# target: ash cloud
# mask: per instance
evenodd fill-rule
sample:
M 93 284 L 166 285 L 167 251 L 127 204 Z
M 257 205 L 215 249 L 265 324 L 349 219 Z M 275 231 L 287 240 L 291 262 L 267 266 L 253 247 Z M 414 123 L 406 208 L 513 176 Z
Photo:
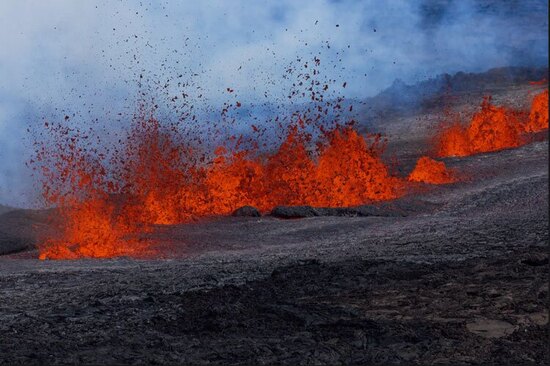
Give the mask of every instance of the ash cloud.
M 289 64 L 299 58 L 318 56 L 322 59 L 322 72 L 330 78 L 349 82 L 344 94 L 347 98 L 362 99 L 374 95 L 399 78 L 409 84 L 444 73 L 478 72 L 502 65 L 539 66 L 548 64 L 548 5 L 546 1 L 448 0 L 394 1 L 244 1 L 165 2 L 149 1 L 86 1 L 56 0 L 45 2 L 22 0 L 0 3 L 0 202 L 15 205 L 31 205 L 34 201 L 32 181 L 25 163 L 30 157 L 32 135 L 38 133 L 45 119 L 62 120 L 66 114 L 76 123 L 86 126 L 97 119 L 114 129 L 135 111 L 140 74 L 154 92 L 169 79 L 176 78 L 188 86 L 173 84 L 155 97 L 159 99 L 185 88 L 192 104 L 219 107 L 229 99 L 225 88 L 233 87 L 241 101 L 249 103 L 282 101 L 293 80 L 281 78 Z

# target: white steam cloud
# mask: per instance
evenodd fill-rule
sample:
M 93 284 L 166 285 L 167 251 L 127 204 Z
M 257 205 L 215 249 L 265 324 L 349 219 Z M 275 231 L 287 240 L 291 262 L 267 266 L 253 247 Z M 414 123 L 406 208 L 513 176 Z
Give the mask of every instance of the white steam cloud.
M 135 107 L 136 83 L 140 74 L 161 83 L 179 73 L 199 87 L 206 103 L 221 105 L 227 96 L 224 92 L 227 87 L 235 88 L 242 100 L 259 101 L 266 95 L 277 99 L 285 94 L 289 82 L 281 78 L 287 65 L 298 57 L 311 58 L 319 53 L 329 77 L 349 82 L 346 97 L 361 98 L 375 94 L 397 78 L 413 82 L 445 72 L 482 71 L 492 67 L 514 65 L 540 66 L 548 63 L 548 2 L 540 0 L 517 1 L 479 0 L 450 1 L 440 0 L 292 1 L 217 0 L 207 1 L 127 1 L 19 0 L 0 2 L 0 203 L 27 205 L 32 203 L 32 183 L 24 163 L 31 156 L 27 128 L 40 128 L 44 116 L 61 118 L 74 113 L 85 114 L 91 118 L 110 118 Z

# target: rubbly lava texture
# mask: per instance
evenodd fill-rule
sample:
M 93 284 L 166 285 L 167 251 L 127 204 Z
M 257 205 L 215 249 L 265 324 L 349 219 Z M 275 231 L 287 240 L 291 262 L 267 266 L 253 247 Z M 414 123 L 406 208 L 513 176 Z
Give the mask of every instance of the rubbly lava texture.
M 440 162 L 425 156 L 423 156 L 418 161 L 414 169 L 409 175 L 408 180 L 412 182 L 420 182 L 432 184 L 445 184 L 452 183 L 457 181 L 456 172 L 447 168 L 444 162 Z
M 310 144 L 310 137 L 297 126 L 289 129 L 288 134 L 277 150 L 269 154 L 262 154 L 255 150 L 218 148 L 211 156 L 199 153 L 187 145 L 176 130 L 164 129 L 157 120 L 150 118 L 135 123 L 122 147 L 114 148 L 110 159 L 95 149 L 86 149 L 78 144 L 83 137 L 59 126 L 50 130 L 58 138 L 53 150 L 42 144 L 38 157 L 49 162 L 43 165 L 44 193 L 47 202 L 58 207 L 60 214 L 59 237 L 48 239 L 41 247 L 40 259 L 71 259 L 83 257 L 101 258 L 119 256 L 146 257 L 154 253 L 154 244 L 136 235 L 152 230 L 152 225 L 184 223 L 198 217 L 229 214 L 238 208 L 247 205 L 256 207 L 265 212 L 278 205 L 353 206 L 375 201 L 394 199 L 404 194 L 405 180 L 392 175 L 381 157 L 384 144 L 379 137 L 362 136 L 350 127 L 338 127 L 324 133 L 316 144 Z
M 492 105 L 490 96 L 484 99 L 481 105 L 481 110 L 475 113 L 468 125 L 464 126 L 459 122 L 453 123 L 442 129 L 436 138 L 437 142 L 437 155 L 441 157 L 454 156 L 466 156 L 480 153 L 496 151 L 521 146 L 530 141 L 528 133 L 537 132 L 548 128 L 548 90 L 535 97 L 529 114 L 504 107 Z

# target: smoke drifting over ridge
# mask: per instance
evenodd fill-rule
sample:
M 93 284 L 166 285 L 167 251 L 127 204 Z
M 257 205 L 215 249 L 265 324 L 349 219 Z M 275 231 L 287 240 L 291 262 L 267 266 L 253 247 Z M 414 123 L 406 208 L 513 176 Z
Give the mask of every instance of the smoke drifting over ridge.
M 28 128 L 32 131 L 42 125 L 44 119 L 61 120 L 66 114 L 76 123 L 84 124 L 97 119 L 112 125 L 123 116 L 130 116 L 136 107 L 137 85 L 141 75 L 144 83 L 162 83 L 181 74 L 181 82 L 192 84 L 191 101 L 219 109 L 227 97 L 226 88 L 231 86 L 246 103 L 282 100 L 292 80 L 282 79 L 286 66 L 298 57 L 320 56 L 324 73 L 332 78 L 348 82 L 346 97 L 362 98 L 374 95 L 398 78 L 411 83 L 445 72 L 481 71 L 494 67 L 512 65 L 538 66 L 548 64 L 548 6 L 546 1 L 316 1 L 304 3 L 289 0 L 276 2 L 246 1 L 171 2 L 163 3 L 140 1 L 92 1 L 84 3 L 67 0 L 46 2 L 20 1 L 0 4 L 0 170 L 0 203 L 27 205 L 31 203 L 32 184 L 24 164 L 29 157 Z M 173 92 L 180 88 L 174 83 Z

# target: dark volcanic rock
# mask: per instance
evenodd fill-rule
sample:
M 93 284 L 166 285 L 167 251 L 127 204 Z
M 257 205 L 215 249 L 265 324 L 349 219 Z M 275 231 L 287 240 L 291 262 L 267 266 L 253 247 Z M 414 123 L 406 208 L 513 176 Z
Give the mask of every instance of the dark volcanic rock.
M 5 254 L 12 253 L 34 248 L 37 241 L 37 234 L 47 226 L 52 210 L 9 209 L 8 211 L 0 214 L 0 255 Z M 0 207 L 0 212 L 6 207 Z
M 271 215 L 275 217 L 288 219 L 297 218 L 303 218 L 308 217 L 321 216 L 318 210 L 310 206 L 277 206 L 271 211 Z
M 374 205 L 361 205 L 363 206 L 349 207 L 338 207 L 320 208 L 316 209 L 320 216 L 347 216 L 354 217 L 358 216 L 363 217 L 374 216 L 389 217 L 402 216 L 406 216 L 406 213 L 401 210 L 396 210 L 391 207 L 385 207 Z
M 523 264 L 531 266 L 543 266 L 548 264 L 549 262 L 548 256 L 538 253 L 539 254 L 534 254 L 530 255 L 522 261 Z
M 477 364 L 523 364 L 525 359 L 533 360 L 533 364 L 547 364 L 546 330 L 547 326 L 546 298 L 532 290 L 539 285 L 544 294 L 548 268 L 525 266 L 515 260 L 517 252 L 492 257 L 434 263 L 416 263 L 404 261 L 348 259 L 327 263 L 316 260 L 302 260 L 275 267 L 271 275 L 249 280 L 242 284 L 231 283 L 198 289 L 181 287 L 181 267 L 150 268 L 146 271 L 123 271 L 114 278 L 112 272 L 88 271 L 69 273 L 65 271 L 35 271 L 22 276 L 3 276 L 0 287 L 3 292 L 30 289 L 24 302 L 19 295 L 3 298 L 4 309 L 17 309 L 11 313 L 3 309 L 0 341 L 5 352 L 0 353 L 0 364 L 131 364 L 137 362 L 163 364 L 198 364 L 206 360 L 216 365 L 265 364 L 297 365 L 307 362 L 318 364 L 461 364 L 466 358 Z M 93 279 L 88 286 L 80 285 L 83 278 L 89 279 L 92 273 Z M 517 297 L 530 306 L 525 309 L 516 302 Z M 501 314 L 504 307 L 512 316 Z M 98 342 L 104 347 L 97 351 Z
M 277 206 L 272 210 L 271 215 L 275 217 L 288 219 L 321 216 L 358 217 L 367 217 L 371 216 L 384 217 L 404 217 L 413 214 L 433 212 L 442 205 L 408 198 L 393 201 L 352 207 L 328 207 L 316 208 L 309 206 Z
M 0 255 L 14 253 L 26 250 L 33 247 L 34 243 L 27 239 L 11 237 L 1 232 L 0 233 Z
M 363 216 L 358 212 L 360 211 L 359 207 L 326 207 L 322 208 L 318 208 L 316 209 L 319 214 L 319 216 L 348 216 L 352 217 L 359 216 Z
M 232 213 L 232 216 L 239 217 L 259 217 L 262 215 L 261 214 L 258 209 L 252 206 L 244 206 L 239 208 Z
M 5 214 L 3 213 L 9 212 L 14 210 L 16 209 L 8 206 L 2 205 L 0 203 L 0 214 Z

